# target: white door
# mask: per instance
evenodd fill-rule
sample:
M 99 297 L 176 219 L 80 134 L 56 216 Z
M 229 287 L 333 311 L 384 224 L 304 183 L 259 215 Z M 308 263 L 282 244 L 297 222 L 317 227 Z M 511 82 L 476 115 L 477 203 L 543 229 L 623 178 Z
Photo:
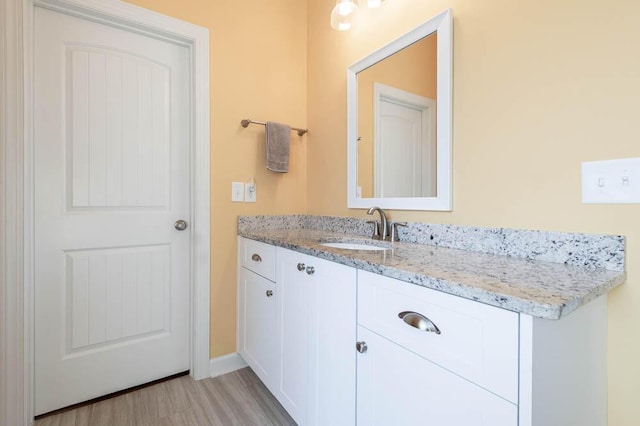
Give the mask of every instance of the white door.
M 374 87 L 374 95 L 376 108 L 374 120 L 375 133 L 374 138 L 374 197 L 436 197 L 436 156 L 435 101 L 412 93 L 376 83 Z
M 189 299 L 190 231 L 178 232 L 173 226 L 177 219 L 190 220 L 189 153 L 190 140 L 189 59 L 188 48 L 118 28 L 39 8 L 35 10 L 34 156 L 35 164 L 35 341 L 36 415 L 189 369 Z

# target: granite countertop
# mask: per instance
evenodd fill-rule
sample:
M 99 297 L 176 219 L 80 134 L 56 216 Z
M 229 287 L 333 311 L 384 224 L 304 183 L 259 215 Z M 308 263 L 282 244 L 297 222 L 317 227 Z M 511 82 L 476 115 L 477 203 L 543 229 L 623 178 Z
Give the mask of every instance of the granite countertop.
M 362 235 L 352 235 L 320 229 L 279 229 L 238 225 L 238 235 L 342 264 L 505 309 L 546 319 L 559 319 L 624 282 L 626 275 L 624 271 L 593 267 L 588 267 L 467 250 L 406 242 L 389 243 L 373 240 Z M 385 251 L 348 250 L 321 246 L 320 242 L 344 241 L 387 246 Z

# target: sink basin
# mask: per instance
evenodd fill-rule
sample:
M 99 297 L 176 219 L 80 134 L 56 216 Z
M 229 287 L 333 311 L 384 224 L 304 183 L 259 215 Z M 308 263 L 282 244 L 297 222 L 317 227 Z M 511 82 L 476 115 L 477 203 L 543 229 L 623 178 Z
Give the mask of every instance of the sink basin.
M 328 247 L 343 249 L 348 250 L 357 250 L 378 251 L 382 251 L 387 250 L 387 248 L 378 246 L 365 244 L 345 242 L 327 242 L 319 244 Z

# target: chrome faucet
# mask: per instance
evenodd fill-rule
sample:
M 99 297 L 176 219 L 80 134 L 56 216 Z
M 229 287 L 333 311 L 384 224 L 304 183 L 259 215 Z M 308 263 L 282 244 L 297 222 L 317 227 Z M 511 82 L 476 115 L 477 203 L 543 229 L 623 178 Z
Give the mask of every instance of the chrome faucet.
M 376 211 L 379 213 L 381 221 L 369 221 L 366 223 L 372 223 L 374 227 L 372 239 L 387 240 L 393 242 L 399 241 L 398 227 L 403 226 L 407 226 L 407 222 L 393 222 L 389 221 L 385 213 L 381 208 L 376 206 L 377 207 L 371 207 L 367 212 L 368 215 L 372 215 Z
M 374 227 L 374 232 L 372 238 L 376 239 L 385 240 L 388 234 L 388 220 L 386 215 L 384 211 L 379 207 L 373 207 L 370 208 L 367 212 L 368 215 L 372 215 L 376 210 L 380 216 L 380 222 L 374 222 L 375 226 Z

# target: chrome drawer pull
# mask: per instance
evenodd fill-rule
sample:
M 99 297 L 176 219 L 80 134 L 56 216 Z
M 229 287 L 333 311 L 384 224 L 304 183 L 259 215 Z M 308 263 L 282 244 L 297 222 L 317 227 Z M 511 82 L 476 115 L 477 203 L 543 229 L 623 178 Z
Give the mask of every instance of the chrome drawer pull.
M 267 290 L 266 292 L 266 296 L 268 297 L 272 297 L 273 295 L 273 291 L 271 290 Z
M 303 263 L 298 263 L 297 266 L 298 271 L 304 271 L 306 267 L 307 266 Z
M 254 253 L 251 258 L 253 261 L 260 262 L 262 261 L 261 257 L 256 253 Z
M 306 269 L 306 273 L 309 275 L 313 275 L 315 271 L 315 268 L 312 266 L 307 266 Z
M 356 350 L 360 353 L 364 353 L 367 351 L 368 347 L 366 343 L 367 342 L 361 341 L 357 342 L 356 343 Z
M 441 332 L 437 326 L 428 318 L 418 313 L 410 311 L 403 311 L 397 315 L 407 324 L 413 327 L 426 332 L 434 332 L 437 334 L 441 334 Z

